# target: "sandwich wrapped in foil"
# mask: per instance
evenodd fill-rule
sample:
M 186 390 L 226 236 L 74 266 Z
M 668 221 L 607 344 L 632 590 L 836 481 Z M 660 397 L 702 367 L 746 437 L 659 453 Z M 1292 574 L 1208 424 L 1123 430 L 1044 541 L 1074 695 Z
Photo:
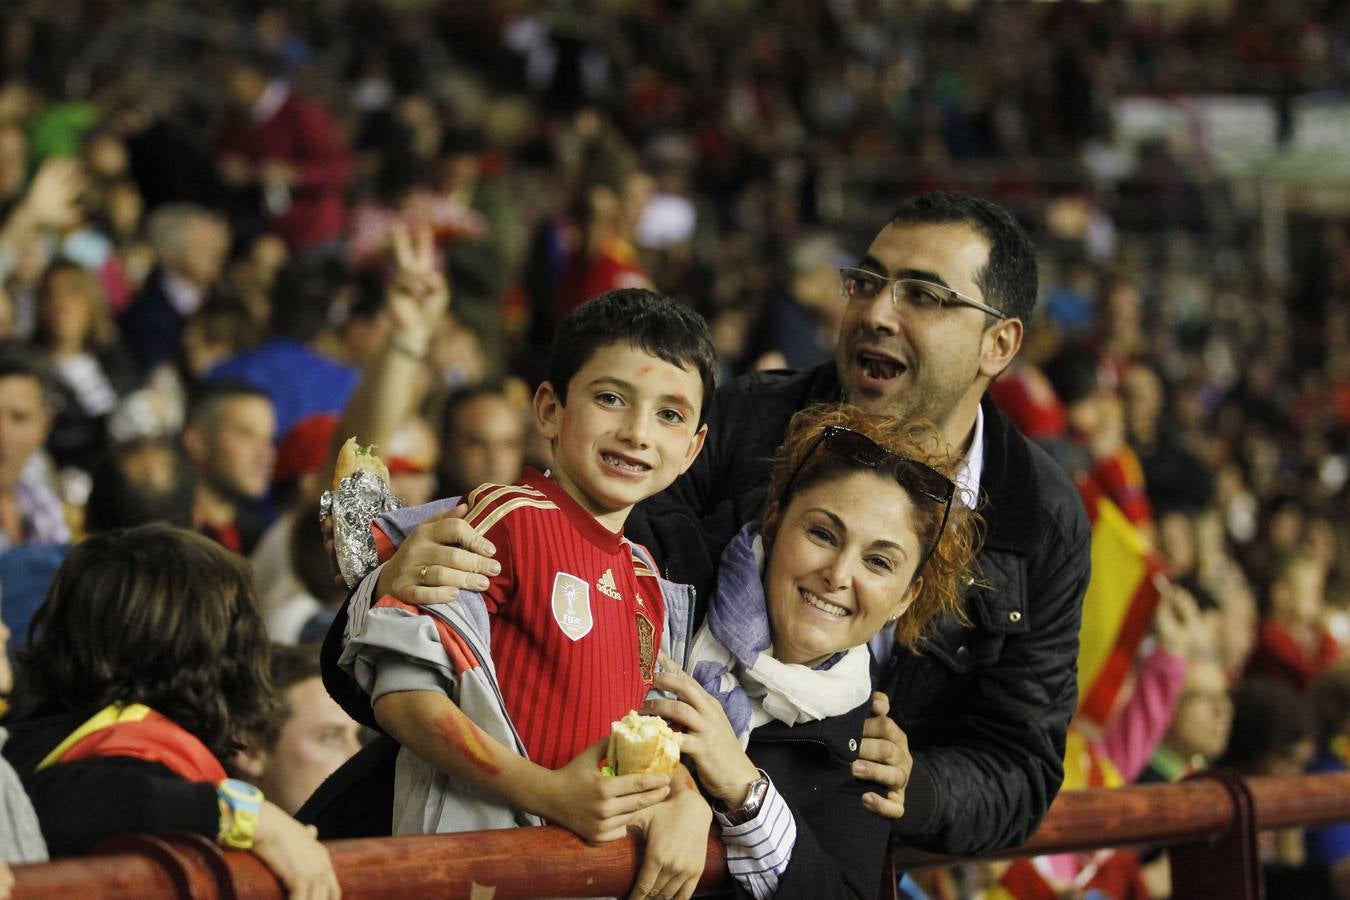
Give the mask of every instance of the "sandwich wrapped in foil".
M 350 589 L 379 564 L 371 527 L 372 521 L 381 513 L 400 508 L 402 504 L 392 493 L 389 484 L 373 472 L 359 468 L 353 474 L 342 479 L 336 490 L 325 491 L 320 499 L 320 516 L 332 516 L 336 555 L 340 573 Z

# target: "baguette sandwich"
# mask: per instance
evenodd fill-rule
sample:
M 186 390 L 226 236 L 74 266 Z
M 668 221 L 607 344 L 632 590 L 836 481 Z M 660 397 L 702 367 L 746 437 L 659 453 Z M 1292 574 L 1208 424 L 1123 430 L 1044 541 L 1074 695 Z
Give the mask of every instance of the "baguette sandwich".
M 332 483 L 332 490 L 337 491 L 343 479 L 361 470 L 369 471 L 387 484 L 390 476 L 387 466 L 374 452 L 374 445 L 363 447 L 357 443 L 355 437 L 350 437 L 340 449 L 336 462 Z
M 642 715 L 631 710 L 623 719 L 613 722 L 608 751 L 608 763 L 616 775 L 639 774 L 672 774 L 680 760 L 680 745 L 678 737 L 664 720 L 655 716 Z

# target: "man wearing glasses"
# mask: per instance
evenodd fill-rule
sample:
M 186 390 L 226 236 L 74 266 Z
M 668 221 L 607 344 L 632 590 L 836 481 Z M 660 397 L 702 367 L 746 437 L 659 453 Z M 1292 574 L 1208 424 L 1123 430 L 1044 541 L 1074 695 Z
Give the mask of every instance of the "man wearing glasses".
M 864 794 L 868 807 L 895 820 L 896 838 L 937 853 L 976 854 L 1022 842 L 1032 833 L 1061 785 L 1066 728 L 1076 706 L 1076 663 L 1081 600 L 1088 581 L 1090 532 L 1082 502 L 1064 471 L 1025 439 L 985 395 L 988 386 L 1016 357 L 1037 296 L 1034 247 L 1009 213 L 991 202 L 959 194 L 929 194 L 905 201 L 855 266 L 841 271 L 842 320 L 834 363 L 799 372 L 754 373 L 717 388 L 704 451 L 668 491 L 637 506 L 626 527 L 627 536 L 652 548 L 666 575 L 676 581 L 694 580 L 701 602 L 711 593 L 692 573 L 708 573 L 738 526 L 760 515 L 771 459 L 793 413 L 814 403 L 852 402 L 874 412 L 933 420 L 964 463 L 957 481 L 957 501 L 978 506 L 988 525 L 977 581 L 966 593 L 969 627 L 947 620 L 917 655 L 884 638 L 874 643 L 878 688 L 888 696 L 867 726 L 854 775 L 889 787 L 888 795 Z M 459 579 L 442 586 L 448 602 L 488 561 L 458 547 L 477 545 L 466 526 L 441 563 Z
M 977 506 L 988 524 L 984 547 L 978 558 L 979 579 L 967 592 L 966 609 L 973 628 L 946 621 L 917 655 L 883 638 L 872 645 L 878 661 L 876 687 L 886 693 L 895 728 L 879 718 L 870 721 L 855 774 L 893 788 L 886 797 L 868 794 L 863 801 L 875 811 L 896 819 L 895 836 L 927 850 L 971 855 L 1022 842 L 1034 831 L 1060 786 L 1066 729 L 1076 706 L 1076 663 L 1081 602 L 1089 577 L 1090 528 L 1079 496 L 1064 471 L 1023 437 L 984 393 L 1018 353 L 1036 300 L 1037 276 L 1033 246 L 1009 213 L 991 202 L 960 194 L 930 194 L 906 200 L 855 266 L 841 270 L 841 301 L 845 304 L 834 363 L 795 373 L 754 373 L 717 388 L 705 448 L 688 473 L 629 520 L 628 535 L 649 545 L 676 580 L 684 568 L 700 572 L 730 536 L 728 530 L 758 515 L 768 474 L 764 463 L 781 441 L 792 413 L 813 403 L 846 401 L 903 418 L 930 418 L 965 462 L 958 477 L 957 501 Z M 678 510 L 696 510 L 706 546 L 693 546 Z

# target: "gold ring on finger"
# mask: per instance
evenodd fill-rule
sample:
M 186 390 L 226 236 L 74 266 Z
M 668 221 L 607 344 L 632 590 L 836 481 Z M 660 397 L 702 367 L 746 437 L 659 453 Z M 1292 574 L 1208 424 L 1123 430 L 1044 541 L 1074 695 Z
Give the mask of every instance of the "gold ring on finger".
M 420 568 L 418 582 L 423 585 L 427 585 L 426 579 L 427 573 L 430 567 L 430 564 L 425 564 Z

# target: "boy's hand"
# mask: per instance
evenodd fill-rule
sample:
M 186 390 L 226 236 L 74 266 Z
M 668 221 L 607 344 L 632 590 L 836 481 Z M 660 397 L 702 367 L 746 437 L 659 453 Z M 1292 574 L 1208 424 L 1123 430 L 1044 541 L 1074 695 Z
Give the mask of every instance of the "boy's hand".
M 677 791 L 670 799 L 643 812 L 636 824 L 643 831 L 646 840 L 642 861 L 630 899 L 667 898 L 686 900 L 692 896 L 705 867 L 709 832 L 712 821 L 712 809 L 689 780 L 687 788 Z M 688 773 L 682 770 L 675 777 L 689 779 Z
M 464 521 L 469 507 L 462 503 L 452 509 L 426 520 L 411 533 L 380 571 L 376 586 L 376 597 L 391 595 L 404 602 L 419 605 L 452 602 L 458 599 L 459 588 L 481 591 L 488 589 L 488 577 L 501 573 L 500 564 L 491 558 L 497 549 Z
M 582 752 L 562 769 L 552 772 L 538 811 L 547 819 L 569 829 L 587 841 L 598 843 L 625 837 L 629 824 L 635 824 L 640 812 L 663 801 L 671 793 L 669 776 L 647 774 L 604 777 L 599 771 L 610 739 L 606 736 Z
M 913 759 L 908 748 L 907 736 L 889 716 L 889 698 L 884 692 L 874 692 L 872 696 L 872 716 L 864 722 L 863 737 L 859 750 L 859 759 L 852 764 L 852 774 L 859 779 L 878 783 L 889 789 L 884 797 L 873 792 L 865 792 L 861 798 L 865 806 L 873 812 L 891 819 L 900 819 L 904 813 L 904 793 L 913 765 Z

